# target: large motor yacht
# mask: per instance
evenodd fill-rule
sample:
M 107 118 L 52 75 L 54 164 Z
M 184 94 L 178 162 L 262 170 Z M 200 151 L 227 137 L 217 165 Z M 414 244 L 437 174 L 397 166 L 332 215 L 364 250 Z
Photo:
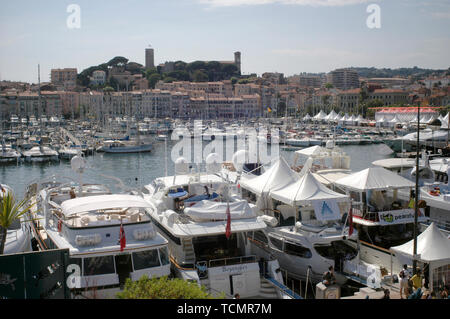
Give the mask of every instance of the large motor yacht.
M 33 231 L 39 250 L 56 249 L 69 249 L 70 264 L 79 276 L 75 277 L 71 287 L 71 298 L 114 298 L 116 293 L 123 289 L 126 279 L 137 280 L 146 275 L 150 278 L 170 275 L 170 267 L 167 242 L 157 231 L 145 209 L 150 206 L 141 196 L 129 194 L 114 194 L 103 184 L 86 184 L 78 183 L 72 179 L 55 176 L 30 185 L 28 191 L 31 203 L 35 203 L 31 213 L 33 220 Z M 81 158 L 77 156 L 72 159 L 73 163 Z
M 152 207 L 147 209 L 153 222 L 168 241 L 172 268 L 177 277 L 196 282 L 207 287 L 208 291 L 214 295 L 224 294 L 228 299 L 237 293 L 243 298 L 285 298 L 284 294 L 272 286 L 269 280 L 283 284 L 283 279 L 279 269 L 278 261 L 272 257 L 265 260 L 259 260 L 249 243 L 248 236 L 265 229 L 267 225 L 255 215 L 255 207 L 241 198 L 236 187 L 226 182 L 216 172 L 220 170 L 220 166 L 206 172 L 191 172 L 188 163 L 183 159 L 178 159 L 175 165 L 176 175 L 157 178 L 149 185 L 145 186 L 145 197 Z

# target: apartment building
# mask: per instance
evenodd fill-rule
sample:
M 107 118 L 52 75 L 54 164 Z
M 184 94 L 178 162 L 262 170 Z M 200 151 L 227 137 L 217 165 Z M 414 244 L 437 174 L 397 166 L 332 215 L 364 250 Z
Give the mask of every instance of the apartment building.
M 55 85 L 56 86 L 58 90 L 62 90 L 69 91 L 74 90 L 76 87 L 77 73 L 77 69 L 75 68 L 65 68 L 63 69 L 51 69 L 51 83 Z
M 359 83 L 359 77 L 358 73 L 354 70 L 350 69 L 344 69 L 337 69 L 330 72 L 327 76 L 327 81 L 332 84 L 335 88 L 343 90 L 347 90 L 355 88 L 359 88 L 360 84 Z

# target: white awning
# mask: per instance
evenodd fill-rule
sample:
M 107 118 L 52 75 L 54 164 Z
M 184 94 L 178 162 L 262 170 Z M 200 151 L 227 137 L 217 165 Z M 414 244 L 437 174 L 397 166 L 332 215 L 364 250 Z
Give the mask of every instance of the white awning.
M 415 183 L 414 183 L 399 175 L 381 167 L 371 167 L 342 178 L 336 181 L 335 184 L 343 187 L 349 189 L 358 191 L 375 190 L 393 189 L 404 188 L 410 188 L 415 187 Z
M 300 205 L 311 204 L 311 202 L 316 201 L 334 200 L 339 201 L 347 201 L 350 199 L 347 195 L 338 193 L 333 191 L 322 184 L 315 178 L 311 172 L 307 172 L 300 180 L 283 188 L 269 192 L 271 197 L 282 202 L 293 206 L 296 205 Z
M 245 174 L 241 177 L 240 183 L 241 187 L 250 191 L 256 194 L 260 195 L 264 192 L 267 192 L 281 188 L 293 183 L 299 179 L 299 174 L 293 171 L 287 163 L 284 158 L 280 157 L 279 160 L 261 175 L 256 177 L 251 178 L 247 178 Z
M 133 195 L 115 194 L 110 195 L 103 195 L 83 197 L 67 200 L 63 202 L 61 206 L 63 214 L 67 217 L 78 213 L 99 210 L 105 209 L 122 208 L 138 208 L 151 207 L 151 205 L 141 197 Z
M 450 261 L 450 242 L 434 223 L 432 223 L 425 231 L 420 234 L 417 238 L 417 255 L 420 255 L 419 259 L 426 262 L 446 261 Z M 402 245 L 391 247 L 390 250 L 412 258 L 413 254 L 414 241 L 413 239 L 408 242 Z

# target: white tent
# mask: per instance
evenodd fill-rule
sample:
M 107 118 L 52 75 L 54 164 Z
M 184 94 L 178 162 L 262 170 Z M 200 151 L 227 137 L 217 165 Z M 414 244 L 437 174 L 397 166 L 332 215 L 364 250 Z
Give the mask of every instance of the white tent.
M 448 112 L 446 116 L 442 118 L 441 123 L 442 123 L 441 128 L 446 129 L 449 127 L 449 114 Z
M 286 161 L 283 157 L 280 157 L 278 161 L 274 164 L 261 175 L 253 178 L 249 178 L 244 175 L 241 177 L 240 186 L 258 195 L 274 190 L 285 187 L 286 186 L 297 181 L 299 178 L 298 174 L 290 168 Z
M 359 114 L 356 120 L 358 122 L 364 122 L 365 121 L 363 117 L 360 115 Z
M 333 109 L 325 118 L 326 121 L 334 121 L 337 115 L 338 115 Z
M 326 113 L 321 110 L 321 111 L 312 118 L 315 120 L 324 120 L 327 115 Z
M 307 113 L 305 117 L 303 117 L 303 121 L 307 121 L 311 119 L 311 116 L 308 114 Z
M 420 120 L 421 123 L 428 123 L 430 119 L 431 118 L 425 115 L 423 115 Z
M 443 266 L 445 267 L 450 264 L 450 241 L 439 229 L 434 222 L 417 237 L 417 260 L 429 264 L 430 282 L 430 289 L 433 290 L 433 275 L 436 269 Z M 390 250 L 396 253 L 405 256 L 412 260 L 413 256 L 414 238 L 408 242 L 402 245 L 391 247 Z M 450 278 L 446 278 L 447 284 L 450 280 Z M 448 277 L 448 272 L 446 272 L 446 273 Z
M 317 155 L 323 152 L 324 150 L 322 146 L 316 145 L 317 146 L 312 146 L 307 148 L 295 151 L 296 154 L 300 154 L 308 157 Z
M 376 190 L 392 189 L 405 188 L 410 188 L 415 187 L 414 183 L 399 175 L 395 173 L 385 169 L 381 167 L 371 167 L 364 170 L 351 174 L 336 181 L 335 184 L 351 190 L 357 191 Z
M 379 118 L 376 122 L 376 126 L 382 126 L 382 124 L 386 122 L 385 118 L 383 116 Z
M 307 172 L 304 176 L 297 181 L 286 186 L 270 192 L 270 196 L 275 199 L 292 206 L 309 204 L 314 201 L 334 200 L 339 201 L 347 201 L 350 199 L 347 195 L 338 193 L 333 191 L 322 184 L 313 176 L 311 172 Z

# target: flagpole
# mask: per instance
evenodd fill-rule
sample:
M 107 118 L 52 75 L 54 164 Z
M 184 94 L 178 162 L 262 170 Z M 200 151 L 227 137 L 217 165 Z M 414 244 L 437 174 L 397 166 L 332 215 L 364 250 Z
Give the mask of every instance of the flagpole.
M 418 211 L 419 189 L 419 162 L 420 144 L 419 140 L 420 128 L 420 104 L 419 102 L 417 112 L 417 133 L 416 156 L 416 168 L 415 191 L 415 204 L 414 223 L 414 227 L 413 234 L 414 238 L 413 245 L 413 275 L 417 274 L 416 273 L 417 259 L 416 261 L 417 247 L 417 237 Z

